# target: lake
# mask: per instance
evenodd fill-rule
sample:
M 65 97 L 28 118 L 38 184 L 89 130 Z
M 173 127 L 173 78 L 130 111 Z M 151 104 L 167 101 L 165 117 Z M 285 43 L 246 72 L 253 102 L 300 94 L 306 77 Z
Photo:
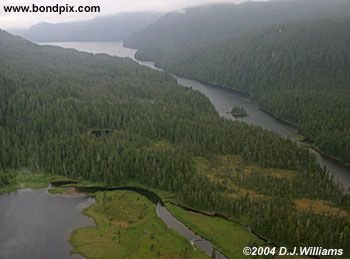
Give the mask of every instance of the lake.
M 73 197 L 62 195 L 52 195 L 48 193 L 48 189 L 32 190 L 23 189 L 10 193 L 0 195 L 0 224 L 1 228 L 0 235 L 0 258 L 9 259 L 36 259 L 47 258 L 54 259 L 77 258 L 83 258 L 78 255 L 70 256 L 70 252 L 72 248 L 68 242 L 71 232 L 77 228 L 94 225 L 93 220 L 81 214 L 83 209 L 93 204 L 94 200 L 86 196 Z

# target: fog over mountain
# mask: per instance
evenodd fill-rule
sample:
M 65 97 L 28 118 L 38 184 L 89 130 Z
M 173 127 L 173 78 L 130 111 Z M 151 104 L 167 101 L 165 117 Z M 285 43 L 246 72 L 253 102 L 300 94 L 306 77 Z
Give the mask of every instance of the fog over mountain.
M 209 43 L 195 43 L 177 47 L 166 47 L 159 50 L 147 48 L 139 50 L 136 55 L 137 59 L 155 61 L 156 65 L 179 76 L 198 80 L 216 85 L 223 85 L 247 93 L 255 98 L 261 107 L 265 110 L 296 125 L 301 133 L 311 139 L 316 146 L 326 153 L 350 163 L 350 101 L 350 70 L 350 15 L 349 17 L 308 19 L 279 24 L 247 33 L 233 39 L 217 41 Z
M 157 12 L 135 12 L 131 13 L 126 13 L 103 17 L 99 17 L 91 20 L 77 22 L 53 24 L 51 23 L 40 23 L 33 26 L 27 30 L 13 30 L 12 32 L 30 40 L 39 42 L 62 41 L 110 41 L 115 40 L 122 41 L 129 37 L 133 33 L 155 22 L 162 14 Z
M 278 0 L 269 2 L 255 1 L 243 2 L 239 4 L 230 3 L 210 4 L 181 9 L 167 13 L 155 12 L 129 12 L 99 17 L 89 20 L 59 23 L 42 22 L 34 25 L 27 30 L 9 30 L 13 33 L 33 41 L 49 42 L 56 41 L 125 41 L 127 46 L 136 48 L 153 47 L 157 45 L 182 44 L 197 41 L 217 40 L 234 37 L 246 31 L 290 20 L 323 17 L 337 17 L 346 16 L 350 13 L 349 2 L 345 0 Z
M 236 5 L 232 4 L 219 4 L 207 5 L 189 8 L 182 12 L 172 12 L 163 16 L 153 24 L 138 32 L 132 36 L 126 41 L 126 45 L 130 47 L 137 48 L 154 47 L 159 46 L 185 44 L 194 42 L 227 39 L 238 36 L 247 31 L 287 21 L 305 19 L 335 17 L 342 17 L 350 15 L 350 2 L 347 0 L 288 0 L 282 1 L 278 0 L 266 2 L 247 2 Z
M 92 19 L 98 16 L 106 16 L 118 13 L 146 11 L 168 12 L 171 11 L 185 8 L 189 6 L 192 6 L 217 2 L 238 3 L 245 0 L 165 0 L 130 0 L 126 1 L 122 0 L 102 0 L 96 1 L 74 0 L 59 1 L 53 0 L 7 0 L 2 1 L 1 5 L 42 5 L 47 6 L 59 4 L 64 5 L 84 6 L 87 5 L 97 5 L 101 8 L 100 13 L 65 13 L 61 15 L 53 13 L 35 13 L 35 16 L 31 13 L 13 13 L 9 14 L 3 13 L 3 9 L 0 9 L 0 29 L 26 29 L 35 24 L 43 22 L 58 23 L 62 23 Z
M 350 0 L 272 0 L 268 1 L 220 0 L 4 0 L 0 3 L 0 258 L 68 258 L 73 254 L 96 259 L 115 258 L 221 258 L 275 258 L 283 255 L 307 258 L 350 258 Z M 72 5 L 72 12 L 59 16 L 53 13 L 37 13 L 30 5 L 67 5 Z M 101 5 L 100 13 L 81 13 L 80 5 Z M 1 13 L 13 10 L 11 15 Z

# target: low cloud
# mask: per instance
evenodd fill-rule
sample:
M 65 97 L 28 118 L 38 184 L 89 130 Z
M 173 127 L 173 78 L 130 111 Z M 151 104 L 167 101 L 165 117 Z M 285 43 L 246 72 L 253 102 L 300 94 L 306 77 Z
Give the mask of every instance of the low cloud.
M 238 3 L 245 0 L 93 0 L 95 1 L 89 0 L 3 0 L 0 4 L 0 28 L 8 29 L 21 28 L 27 28 L 36 23 L 43 22 L 43 21 L 56 23 L 89 19 L 100 16 L 124 12 L 137 11 L 161 11 L 165 12 L 185 8 L 185 7 L 218 2 L 223 3 Z M 2 6 L 11 5 L 33 5 L 31 4 L 48 6 L 51 5 L 66 5 L 66 4 L 78 6 L 80 5 L 84 6 L 89 5 L 99 5 L 101 8 L 101 13 L 98 14 L 76 13 L 71 14 L 67 13 L 60 15 L 48 13 L 42 14 L 37 14 L 30 13 L 26 14 L 22 13 L 13 14 L 5 14 Z

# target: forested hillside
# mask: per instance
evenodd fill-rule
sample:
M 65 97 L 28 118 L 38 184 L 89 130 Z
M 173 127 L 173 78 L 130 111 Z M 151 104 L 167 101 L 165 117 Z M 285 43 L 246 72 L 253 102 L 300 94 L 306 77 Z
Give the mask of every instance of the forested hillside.
M 0 30 L 0 186 L 9 182 L 15 171 L 22 168 L 103 182 L 109 185 L 121 185 L 131 181 L 175 193 L 182 203 L 198 209 L 220 212 L 242 221 L 271 240 L 285 246 L 317 246 L 343 248 L 349 256 L 350 232 L 350 200 L 318 165 L 312 155 L 292 142 L 281 138 L 275 134 L 249 125 L 220 118 L 208 99 L 198 92 L 178 86 L 173 78 L 165 73 L 153 71 L 130 60 L 111 57 L 106 55 L 95 55 L 54 47 L 38 46 Z
M 131 13 L 124 13 L 108 16 L 98 17 L 92 20 L 76 22 L 59 23 L 55 24 L 49 23 L 40 23 L 33 26 L 26 30 L 21 30 L 13 31 L 13 33 L 35 42 L 50 42 L 73 41 L 122 41 L 128 38 L 132 34 L 140 30 L 153 23 L 163 15 L 161 13 L 153 12 L 135 12 Z
M 184 47 L 164 49 L 160 52 L 155 53 L 145 49 L 138 52 L 137 57 L 143 59 L 154 59 L 158 65 L 179 75 L 233 88 L 250 94 L 255 98 L 261 107 L 279 117 L 296 124 L 302 134 L 314 141 L 315 145 L 323 151 L 350 164 L 350 46 L 350 18 L 331 18 L 327 19 L 307 20 L 276 25 L 263 30 L 257 30 L 246 34 L 236 39 L 223 41 L 212 44 L 195 44 Z
M 194 7 L 179 11 L 166 14 L 154 23 L 135 33 L 124 42 L 126 46 L 139 49 L 145 48 L 168 47 L 175 47 L 181 44 L 189 44 L 195 42 L 205 41 L 205 42 L 232 38 L 238 36 L 247 31 L 291 20 L 296 20 L 308 18 L 329 17 L 342 17 L 347 16 L 350 12 L 350 2 L 346 0 L 286 0 L 288 1 L 277 0 L 278 1 L 258 2 L 250 1 L 239 4 L 216 4 Z

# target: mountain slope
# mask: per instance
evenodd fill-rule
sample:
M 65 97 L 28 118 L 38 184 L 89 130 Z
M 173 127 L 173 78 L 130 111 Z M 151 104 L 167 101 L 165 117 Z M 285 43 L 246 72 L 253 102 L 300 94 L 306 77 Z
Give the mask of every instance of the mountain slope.
M 208 41 L 232 38 L 252 29 L 259 28 L 291 20 L 296 20 L 306 18 L 329 17 L 338 17 L 347 16 L 350 12 L 350 2 L 346 0 L 305 0 L 301 1 L 293 0 L 288 1 L 248 2 L 237 4 L 217 4 L 201 6 L 186 9 L 181 12 L 174 12 L 166 14 L 154 23 L 129 37 L 125 43 L 126 46 L 140 49 L 145 48 L 161 46 L 176 46 L 180 44 L 186 44 L 201 41 Z
M 62 23 L 55 24 L 45 23 L 36 24 L 27 30 L 15 31 L 12 32 L 30 40 L 38 42 L 81 41 L 122 41 L 129 37 L 133 33 L 151 24 L 161 17 L 162 13 L 150 12 L 137 12 L 133 13 L 123 13 L 115 15 L 102 17 L 98 17 L 92 20 L 78 22 Z
M 350 163 L 350 49 L 350 18 L 306 20 L 278 25 L 262 30 L 252 32 L 235 39 L 204 45 L 195 44 L 191 46 L 166 49 L 154 56 L 146 50 L 138 51 L 137 58 L 155 58 L 158 65 L 176 74 L 212 83 L 218 85 L 224 85 L 250 94 L 257 100 L 261 107 L 284 119 L 296 124 L 303 135 L 315 141 L 316 146 L 325 152 Z
M 112 57 L 107 55 L 95 55 L 49 46 L 40 46 L 0 31 L 0 186 L 9 183 L 8 173 L 23 168 L 31 170 L 64 175 L 69 177 L 86 179 L 115 186 L 132 182 L 174 193 L 181 203 L 199 209 L 223 213 L 240 220 L 269 239 L 289 247 L 306 245 L 343 248 L 349 256 L 350 232 L 349 199 L 318 165 L 314 156 L 291 141 L 279 137 L 273 133 L 242 123 L 225 120 L 218 115 L 208 99 L 198 92 L 177 85 L 175 80 L 166 73 L 157 72 L 139 65 L 131 60 Z M 322 204 L 320 210 L 313 211 L 307 204 Z M 157 257 L 157 250 L 148 252 L 152 258 Z M 101 241 L 110 244 L 110 239 Z

